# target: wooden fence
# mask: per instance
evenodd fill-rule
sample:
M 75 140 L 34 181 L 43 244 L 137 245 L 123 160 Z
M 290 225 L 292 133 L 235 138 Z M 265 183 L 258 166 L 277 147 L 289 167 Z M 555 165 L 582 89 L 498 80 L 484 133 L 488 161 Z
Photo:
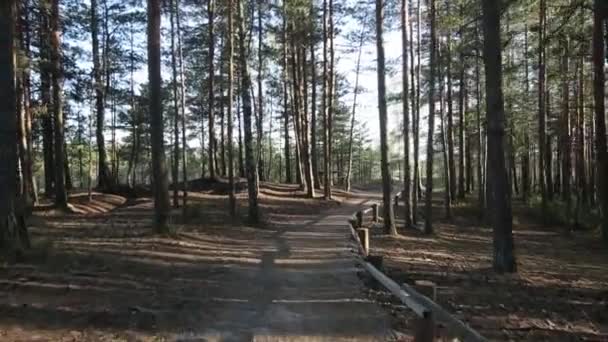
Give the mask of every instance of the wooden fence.
M 458 340 L 476 342 L 487 341 L 484 337 L 448 312 L 436 303 L 407 284 L 402 284 L 401 286 L 382 272 L 382 256 L 370 255 L 370 236 L 368 228 L 363 228 L 364 216 L 371 213 L 373 222 L 379 222 L 379 206 L 376 202 L 369 206 L 356 212 L 349 220 L 349 228 L 358 248 L 360 256 L 358 260 L 361 265 L 371 276 L 388 290 L 404 304 L 415 313 L 418 318 L 415 327 L 415 341 L 420 342 L 434 341 L 436 337 L 436 329 L 439 324 L 445 333 L 450 337 Z

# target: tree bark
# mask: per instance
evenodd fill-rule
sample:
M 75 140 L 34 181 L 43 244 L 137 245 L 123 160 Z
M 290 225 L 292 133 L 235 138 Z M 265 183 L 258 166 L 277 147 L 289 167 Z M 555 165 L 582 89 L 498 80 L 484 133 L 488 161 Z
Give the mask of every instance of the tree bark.
M 432 218 L 432 205 L 433 183 L 433 165 L 434 153 L 433 138 L 434 134 L 435 100 L 435 76 L 437 59 L 436 50 L 436 17 L 435 0 L 430 0 L 430 60 L 429 89 L 429 107 L 428 126 L 427 149 L 425 203 L 425 222 L 424 231 L 427 235 L 433 233 Z
M 229 212 L 232 218 L 236 216 L 236 199 L 235 194 L 234 171 L 233 134 L 233 99 L 234 95 L 233 88 L 233 75 L 234 53 L 234 29 L 233 20 L 234 4 L 232 0 L 228 0 L 228 31 L 227 46 L 229 55 L 228 60 L 228 103 L 227 114 L 228 120 L 227 124 L 228 136 L 227 138 L 228 142 L 228 169 L 229 191 Z
M 494 246 L 493 267 L 499 273 L 516 271 L 515 257 L 513 252 L 514 246 L 512 232 L 512 222 L 511 203 L 504 149 L 505 123 L 505 117 L 502 86 L 501 48 L 500 23 L 500 0 L 483 0 L 484 50 L 484 61 L 486 73 L 486 116 L 488 136 L 488 182 L 489 192 L 488 204 L 492 213 L 491 217 L 493 229 L 493 242 Z
M 605 4 L 600 0 L 594 0 L 593 35 L 593 53 L 594 77 L 593 81 L 594 93 L 594 101 L 595 133 L 597 170 L 597 174 L 600 175 L 597 179 L 597 190 L 600 203 L 601 229 L 604 241 L 608 244 L 608 179 L 605 178 L 608 173 L 608 154 L 606 142 L 605 102 L 605 76 L 604 72 L 605 54 L 605 49 L 603 37 L 603 29 L 608 11 Z
M 179 100 L 177 78 L 178 78 L 176 50 L 175 33 L 176 35 L 174 13 L 179 8 L 175 7 L 174 0 L 170 0 L 170 32 L 172 81 L 173 103 L 174 110 L 173 115 L 173 159 L 172 172 L 173 194 L 173 207 L 176 208 L 179 206 L 178 188 L 179 178 L 179 165 L 180 159 L 179 136 Z
M 380 128 L 380 142 L 381 164 L 383 199 L 383 207 L 384 229 L 387 234 L 393 235 L 397 235 L 394 219 L 393 207 L 391 203 L 392 197 L 392 187 L 389 166 L 389 161 L 387 125 L 386 81 L 385 80 L 385 58 L 383 42 L 383 34 L 384 4 L 382 0 L 375 0 L 376 8 L 375 7 L 376 18 L 376 38 L 377 60 L 378 101 Z
M 99 37 L 97 7 L 97 0 L 91 0 L 91 22 L 92 42 L 93 64 L 93 70 L 95 94 L 96 106 L 96 138 L 98 150 L 98 188 L 104 191 L 111 191 L 114 187 L 115 182 L 112 176 L 108 165 L 105 145 L 104 130 L 105 123 L 104 86 L 102 79 L 99 55 Z
M 544 35 L 546 15 L 545 14 L 546 0 L 540 0 L 539 21 L 539 45 L 538 68 L 538 143 L 539 147 L 538 168 L 538 182 L 540 187 L 541 197 L 541 207 L 543 220 L 546 224 L 546 219 L 548 215 L 547 200 L 547 188 L 545 164 L 546 150 L 546 144 L 547 140 L 546 135 L 546 115 L 545 80 L 545 49 L 544 45 L 545 33 Z
M 215 0 L 208 0 L 207 4 L 208 8 L 208 47 L 208 125 L 208 130 L 209 134 L 208 139 L 208 144 L 209 174 L 213 180 L 216 176 L 216 171 L 215 148 L 216 144 L 215 137 L 215 130 L 214 85 L 214 57 L 215 45 L 214 22 L 214 15 Z
M 53 0 L 51 10 L 51 59 L 53 71 L 52 79 L 53 93 L 54 126 L 55 178 L 55 204 L 61 208 L 67 208 L 66 176 L 65 172 L 64 127 L 63 100 L 63 74 L 61 44 L 61 37 L 59 17 L 59 0 Z
M 408 47 L 410 46 L 409 39 L 409 15 L 408 0 L 401 0 L 401 24 L 402 46 L 402 95 L 403 117 L 404 160 L 404 175 L 403 179 L 404 185 L 402 196 L 404 204 L 404 224 L 406 228 L 412 226 L 411 203 L 411 181 L 410 158 L 410 121 L 409 82 Z
M 252 119 L 252 101 L 250 93 L 251 85 L 251 80 L 249 72 L 249 68 L 247 62 L 247 51 L 245 39 L 245 32 L 241 1 L 237 0 L 239 31 L 240 35 L 239 40 L 240 74 L 242 80 L 241 87 L 241 94 L 243 111 L 244 127 L 246 172 L 248 185 L 249 219 L 251 223 L 257 224 L 259 220 L 258 195 L 258 179 L 253 146 Z
M 353 155 L 353 150 L 354 130 L 356 113 L 357 103 L 357 99 L 359 91 L 359 80 L 361 61 L 362 49 L 364 41 L 364 27 L 360 32 L 358 51 L 355 70 L 355 82 L 353 94 L 353 100 L 351 117 L 350 124 L 349 134 L 348 153 L 348 160 L 346 177 L 345 184 L 345 190 L 350 192 L 351 186 L 352 165 Z
M 49 197 L 53 195 L 55 179 L 54 143 L 52 106 L 51 85 L 52 71 L 51 67 L 50 44 L 50 7 L 49 0 L 45 0 L 40 3 L 40 15 L 41 19 L 40 28 L 40 72 L 41 94 L 41 99 L 44 110 L 42 121 L 43 137 L 44 170 L 45 182 L 45 195 Z
M 29 237 L 25 224 L 23 213 L 18 210 L 19 205 L 16 192 L 17 178 L 17 145 L 14 140 L 17 135 L 17 97 L 15 85 L 16 75 L 15 26 L 15 20 L 17 16 L 16 2 L 12 0 L 0 1 L 0 90 L 0 115 L 3 123 L 0 127 L 0 151 L 2 151 L 2 163 L 0 163 L 0 190 L 2 194 L 0 198 L 0 248 L 14 254 L 17 259 L 21 258 L 23 247 L 29 247 Z
M 147 29 L 149 89 L 150 99 L 150 108 L 149 106 L 152 152 L 153 189 L 154 197 L 155 218 L 154 222 L 156 231 L 160 233 L 167 233 L 169 229 L 167 222 L 169 214 L 169 209 L 168 178 L 165 159 L 163 132 L 164 131 L 161 89 L 162 84 L 161 67 L 161 37 L 160 33 L 161 19 L 161 0 L 147 0 L 147 14 L 148 18 Z

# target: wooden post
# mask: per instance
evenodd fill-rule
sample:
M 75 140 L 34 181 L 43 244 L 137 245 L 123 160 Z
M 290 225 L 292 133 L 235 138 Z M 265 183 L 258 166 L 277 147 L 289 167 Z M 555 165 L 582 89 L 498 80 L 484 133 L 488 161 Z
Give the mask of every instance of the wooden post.
M 377 203 L 373 203 L 375 204 L 372 204 L 373 214 L 373 220 L 374 222 L 378 222 L 379 220 L 379 207 Z
M 358 228 L 357 231 L 358 236 L 364 250 L 365 256 L 369 255 L 369 230 L 366 228 Z
M 416 324 L 416 328 L 414 340 L 416 342 L 430 342 L 434 341 L 435 337 L 435 328 L 434 315 L 432 311 L 426 311 L 423 316 L 418 318 Z
M 356 216 L 356 224 L 355 228 L 361 228 L 363 225 L 363 215 L 362 211 L 357 211 Z

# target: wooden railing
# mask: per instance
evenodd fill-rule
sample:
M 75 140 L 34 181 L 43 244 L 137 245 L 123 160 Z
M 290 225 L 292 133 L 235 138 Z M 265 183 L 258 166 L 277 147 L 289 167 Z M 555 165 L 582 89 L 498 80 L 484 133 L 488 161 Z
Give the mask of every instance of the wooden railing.
M 438 324 L 442 327 L 442 331 L 452 338 L 456 338 L 459 340 L 475 342 L 487 341 L 484 337 L 448 312 L 432 300 L 420 293 L 408 284 L 400 285 L 383 273 L 382 256 L 370 255 L 370 238 L 369 229 L 363 227 L 364 215 L 371 213 L 373 222 L 379 222 L 379 206 L 376 202 L 369 206 L 356 212 L 349 220 L 349 226 L 352 236 L 355 241 L 361 257 L 357 259 L 361 265 L 374 279 L 388 290 L 404 304 L 414 312 L 418 318 L 415 328 L 415 341 L 420 342 L 434 341 Z

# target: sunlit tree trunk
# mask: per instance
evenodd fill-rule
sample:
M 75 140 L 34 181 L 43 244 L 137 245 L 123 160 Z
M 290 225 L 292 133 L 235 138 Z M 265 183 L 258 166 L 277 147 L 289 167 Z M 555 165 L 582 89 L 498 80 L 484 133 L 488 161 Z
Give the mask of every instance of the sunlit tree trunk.
M 161 89 L 162 85 L 161 68 L 161 37 L 160 33 L 161 21 L 161 0 L 147 0 L 147 18 L 148 59 L 149 93 L 150 97 L 149 104 L 152 156 L 153 185 L 155 217 L 154 223 L 157 232 L 161 233 L 165 233 L 169 231 L 167 221 L 169 214 L 169 207 L 168 178 L 165 158 L 163 132 L 163 115 Z
M 383 40 L 384 4 L 382 0 L 376 0 L 376 6 L 375 10 L 376 18 L 376 38 L 377 60 L 378 98 L 378 103 L 380 127 L 380 142 L 381 164 L 383 199 L 383 207 L 384 229 L 387 234 L 397 235 L 394 219 L 393 207 L 391 203 L 392 191 L 391 179 L 389 167 L 389 161 L 387 125 L 386 81 L 385 80 L 385 58 Z

